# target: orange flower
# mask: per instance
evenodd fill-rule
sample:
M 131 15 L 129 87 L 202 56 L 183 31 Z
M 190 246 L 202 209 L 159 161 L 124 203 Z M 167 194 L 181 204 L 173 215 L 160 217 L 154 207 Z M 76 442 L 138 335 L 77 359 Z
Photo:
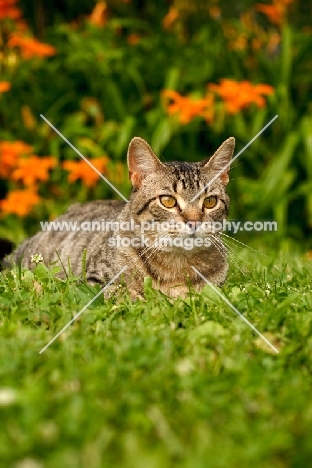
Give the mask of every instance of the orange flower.
M 87 163 L 83 160 L 79 161 L 66 161 L 62 164 L 64 169 L 70 172 L 68 179 L 71 183 L 79 179 L 83 181 L 87 187 L 93 186 L 100 177 L 98 173 Z M 90 163 L 101 173 L 105 174 L 107 170 L 107 164 L 109 161 L 108 157 L 104 156 L 103 157 L 90 160 Z
M 21 54 L 24 59 L 28 59 L 35 56 L 40 57 L 51 56 L 56 53 L 56 49 L 50 45 L 46 44 L 40 42 L 34 38 L 20 35 L 19 33 L 14 33 L 10 35 L 8 43 L 8 47 L 19 47 L 21 50 Z
M 257 4 L 256 5 L 256 9 L 266 15 L 270 22 L 274 24 L 280 24 L 282 23 L 284 18 L 283 15 L 283 10 L 279 8 L 275 5 Z
M 265 100 L 262 95 L 269 95 L 274 92 L 274 88 L 270 85 L 262 84 L 254 85 L 247 81 L 237 82 L 230 79 L 222 79 L 219 86 L 212 83 L 208 85 L 209 89 L 219 94 L 224 101 L 226 110 L 231 114 L 237 114 L 241 109 L 245 108 L 254 103 L 259 107 L 265 107 Z
M 21 180 L 25 185 L 30 186 L 34 185 L 38 181 L 45 181 L 49 179 L 48 171 L 53 168 L 57 164 L 55 158 L 51 157 L 40 157 L 33 155 L 27 158 L 19 159 L 16 166 L 11 175 L 11 179 L 16 181 Z
M 33 148 L 25 143 L 20 141 L 11 142 L 9 141 L 2 141 L 0 144 L 0 177 L 4 178 L 8 177 L 11 171 L 15 166 L 20 156 L 28 154 L 32 152 Z
M 8 193 L 6 199 L 0 200 L 0 209 L 6 214 L 15 214 L 19 216 L 26 216 L 32 209 L 36 205 L 40 202 L 40 198 L 38 194 L 32 189 L 27 189 L 23 190 L 15 190 Z
M 22 13 L 20 9 L 16 8 L 15 5 L 16 4 L 18 0 L 0 0 L 0 20 L 5 18 L 9 18 L 15 20 L 21 17 Z
M 106 2 L 102 1 L 99 1 L 95 6 L 92 12 L 88 18 L 89 22 L 98 27 L 105 25 L 105 24 L 107 20 L 107 6 Z
M 256 4 L 256 9 L 266 15 L 270 22 L 277 25 L 281 25 L 284 21 L 286 15 L 287 9 L 287 5 L 288 5 L 294 1 L 292 0 L 273 0 L 273 4 L 269 5 L 267 4 Z
M 214 107 L 213 109 L 214 100 L 213 95 L 207 93 L 206 97 L 196 100 L 180 95 L 177 91 L 171 90 L 163 90 L 162 95 L 165 99 L 167 98 L 171 103 L 165 101 L 166 110 L 169 115 L 179 113 L 179 120 L 181 124 L 187 124 L 196 117 L 199 116 L 203 117 L 207 122 L 212 122 L 214 115 Z
M 174 7 L 170 7 L 169 11 L 163 19 L 162 22 L 162 24 L 165 29 L 169 29 L 174 22 L 175 22 L 179 15 L 179 13 L 178 9 Z
M 7 92 L 11 87 L 11 83 L 6 81 L 1 81 L 0 84 L 0 93 Z

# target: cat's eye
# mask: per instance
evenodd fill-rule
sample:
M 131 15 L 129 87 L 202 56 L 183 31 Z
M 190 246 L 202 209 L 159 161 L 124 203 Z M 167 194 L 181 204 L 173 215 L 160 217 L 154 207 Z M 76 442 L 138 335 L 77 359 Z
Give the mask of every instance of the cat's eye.
M 164 196 L 160 196 L 159 198 L 162 205 L 167 208 L 172 208 L 177 205 L 177 201 L 174 197 L 166 195 L 162 195 Z
M 215 196 L 210 196 L 206 198 L 205 198 L 203 202 L 204 207 L 210 209 L 216 206 L 217 202 L 217 197 Z

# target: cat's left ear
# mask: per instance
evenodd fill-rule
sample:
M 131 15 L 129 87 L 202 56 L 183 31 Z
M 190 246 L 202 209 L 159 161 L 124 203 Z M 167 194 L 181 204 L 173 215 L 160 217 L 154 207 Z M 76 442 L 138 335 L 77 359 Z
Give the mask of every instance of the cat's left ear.
M 230 161 L 231 161 L 235 146 L 235 137 L 230 137 L 222 143 L 222 144 L 208 161 L 209 162 L 203 161 L 203 167 L 216 174 L 220 172 L 220 179 L 223 185 L 227 185 L 229 179 Z M 224 168 L 224 171 L 221 170 Z
M 129 173 L 129 177 L 134 187 L 139 188 L 144 178 L 151 174 L 156 172 L 164 166 L 159 160 L 155 154 L 152 149 L 145 140 L 139 137 L 134 137 L 131 141 L 128 148 L 128 156 L 127 154 Z

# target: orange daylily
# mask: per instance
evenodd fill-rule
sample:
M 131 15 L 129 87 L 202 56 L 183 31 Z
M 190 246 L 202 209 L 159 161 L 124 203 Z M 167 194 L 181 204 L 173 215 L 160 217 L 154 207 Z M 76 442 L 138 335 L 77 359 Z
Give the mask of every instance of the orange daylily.
M 259 4 L 261 3 L 256 4 L 256 9 L 266 15 L 270 22 L 277 25 L 281 25 L 284 21 L 287 10 L 287 6 L 294 1 L 292 0 L 273 0 L 273 4 L 270 5 L 266 4 Z
M 40 202 L 40 198 L 38 194 L 32 189 L 27 189 L 23 190 L 14 190 L 8 193 L 6 199 L 0 200 L 0 209 L 6 214 L 15 214 L 19 216 L 26 216 L 32 209 L 36 205 Z
M 5 18 L 9 18 L 14 20 L 19 19 L 22 15 L 22 14 L 21 10 L 15 7 L 15 3 L 16 4 L 18 0 L 0 0 L 0 20 Z
M 230 79 L 222 79 L 218 85 L 212 83 L 208 85 L 209 89 L 219 94 L 224 101 L 226 110 L 231 114 L 237 114 L 241 109 L 245 108 L 254 103 L 259 107 L 265 107 L 265 98 L 261 95 L 269 95 L 273 93 L 275 89 L 271 86 L 266 84 L 260 84 L 254 85 L 247 81 L 238 82 Z
M 34 185 L 38 181 L 45 181 L 49 179 L 48 171 L 54 167 L 57 163 L 55 158 L 51 157 L 39 157 L 35 155 L 23 159 L 19 159 L 16 166 L 11 175 L 11 179 L 16 181 L 21 180 L 25 185 L 30 186 Z
M 169 29 L 171 25 L 175 22 L 179 15 L 179 13 L 178 9 L 172 6 L 169 10 L 165 17 L 163 18 L 162 23 L 162 24 L 165 29 Z
M 0 93 L 7 92 L 11 87 L 11 83 L 6 81 L 0 81 Z
M 27 155 L 33 151 L 33 147 L 21 141 L 9 142 L 11 141 L 2 141 L 0 144 L 0 177 L 4 178 L 8 177 L 11 171 L 16 165 L 18 160 L 22 155 Z
M 166 109 L 169 115 L 179 113 L 179 120 L 181 124 L 187 124 L 196 117 L 199 116 L 203 117 L 207 122 L 212 122 L 214 115 L 214 98 L 212 94 L 208 94 L 203 98 L 195 100 L 191 98 L 180 95 L 177 91 L 173 90 L 165 90 L 162 92 L 162 96 L 172 102 L 165 102 Z
M 107 20 L 107 4 L 105 1 L 101 1 L 97 3 L 96 4 L 92 12 L 88 18 L 89 22 L 98 27 L 105 25 L 105 24 Z
M 24 59 L 28 59 L 36 56 L 38 57 L 42 57 L 55 55 L 56 50 L 53 46 L 40 42 L 36 39 L 28 36 L 24 36 L 18 33 L 12 33 L 8 41 L 8 47 L 19 47 L 21 50 L 21 54 Z
M 83 181 L 86 186 L 90 187 L 94 185 L 100 176 L 88 163 L 83 160 L 79 161 L 65 161 L 63 164 L 63 168 L 69 172 L 68 180 L 71 182 L 77 181 L 79 179 Z M 105 174 L 107 171 L 107 165 L 109 161 L 109 158 L 105 156 L 104 157 L 91 159 L 90 162 L 99 172 Z

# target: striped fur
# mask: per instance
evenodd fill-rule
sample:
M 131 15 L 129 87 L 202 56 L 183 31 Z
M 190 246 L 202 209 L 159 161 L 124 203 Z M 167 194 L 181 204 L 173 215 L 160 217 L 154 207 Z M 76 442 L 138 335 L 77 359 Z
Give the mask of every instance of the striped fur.
M 136 227 L 134 231 L 72 231 L 41 231 L 20 245 L 14 253 L 6 259 L 6 266 L 10 266 L 12 262 L 21 262 L 24 267 L 32 268 L 31 256 L 37 253 L 41 253 L 46 264 L 61 261 L 66 270 L 70 270 L 76 275 L 82 275 L 82 259 L 85 248 L 87 252 L 86 262 L 87 278 L 90 282 L 104 284 L 113 277 L 126 265 L 127 269 L 123 277 L 133 298 L 143 295 L 143 281 L 145 276 L 151 276 L 154 287 L 173 297 L 184 296 L 189 292 L 189 282 L 199 291 L 205 284 L 190 266 L 194 266 L 213 284 L 220 285 L 225 281 L 227 272 L 226 250 L 217 233 L 210 237 L 213 244 L 209 247 L 203 246 L 188 250 L 178 247 L 157 248 L 142 246 L 117 247 L 112 245 L 111 239 L 133 239 L 141 236 L 140 229 Z M 173 221 L 180 222 L 205 222 L 220 221 L 225 220 L 229 210 L 229 198 L 226 192 L 226 186 L 228 179 L 228 167 L 196 200 L 191 201 L 194 196 L 211 181 L 214 176 L 231 160 L 234 148 L 234 138 L 227 139 L 211 158 L 199 163 L 175 162 L 161 163 L 148 144 L 140 138 L 136 137 L 130 143 L 128 153 L 128 162 L 130 178 L 133 186 L 129 202 L 112 201 L 97 201 L 72 205 L 66 213 L 54 221 L 76 221 L 77 223 L 106 220 L 126 222 L 133 218 L 135 225 L 153 220 L 160 223 Z M 178 236 L 184 238 L 205 237 L 200 228 L 194 232 L 168 232 L 172 239 Z M 162 195 L 173 196 L 177 201 L 177 205 L 169 210 L 159 202 Z M 206 209 L 203 205 L 204 198 L 212 195 L 218 197 L 217 205 L 212 209 Z M 152 244 L 160 233 L 153 231 L 144 231 L 144 237 Z

